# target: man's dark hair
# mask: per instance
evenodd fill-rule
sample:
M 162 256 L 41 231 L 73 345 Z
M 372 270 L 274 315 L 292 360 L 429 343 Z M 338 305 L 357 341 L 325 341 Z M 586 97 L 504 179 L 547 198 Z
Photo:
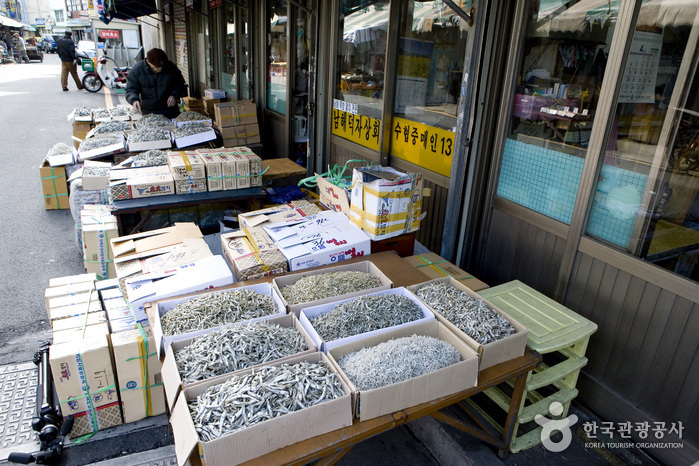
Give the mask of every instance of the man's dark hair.
M 65 31 L 64 35 L 70 37 L 72 36 L 72 32 L 70 31 Z
M 166 53 L 162 49 L 156 48 L 152 48 L 154 49 L 149 50 L 146 56 L 146 60 L 152 65 L 156 67 L 163 67 L 168 60 Z

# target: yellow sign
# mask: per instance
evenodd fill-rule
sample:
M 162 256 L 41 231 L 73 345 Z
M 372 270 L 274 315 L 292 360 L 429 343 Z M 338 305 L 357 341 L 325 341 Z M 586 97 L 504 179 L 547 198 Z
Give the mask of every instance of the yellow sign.
M 381 124 L 381 120 L 361 115 L 350 113 L 334 108 L 332 109 L 332 133 L 368 148 L 379 151 L 379 139 Z
M 448 177 L 450 176 L 455 134 L 451 131 L 438 128 L 400 118 L 392 118 L 392 125 L 391 144 L 390 155 L 394 156 Z

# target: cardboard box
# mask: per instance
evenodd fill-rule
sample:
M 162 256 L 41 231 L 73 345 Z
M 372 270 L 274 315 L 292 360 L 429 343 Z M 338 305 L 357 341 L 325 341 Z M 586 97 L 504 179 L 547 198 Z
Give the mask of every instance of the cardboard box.
M 260 157 L 251 152 L 249 153 L 240 154 L 249 160 L 249 164 L 250 186 L 255 187 L 262 186 L 262 174 L 264 170 L 262 160 Z
M 238 189 L 238 184 L 237 159 L 231 154 L 222 153 L 214 155 L 221 161 L 222 179 L 222 189 L 227 190 Z
M 203 334 L 197 336 L 171 342 L 166 351 L 165 357 L 162 364 L 162 377 L 168 410 L 172 411 L 178 396 L 182 389 L 211 381 L 218 380 L 224 381 L 232 374 L 238 373 L 253 367 L 257 367 L 299 356 L 309 354 L 319 350 L 294 315 L 286 314 L 286 315 L 261 319 L 266 323 L 279 325 L 284 328 L 295 328 L 303 338 L 307 346 L 306 350 L 295 354 L 286 356 L 278 359 L 268 361 L 227 373 L 215 376 L 199 381 L 187 383 L 183 382 L 175 357 L 178 351 L 190 345 L 197 339 L 211 332 L 210 330 Z
M 250 125 L 258 125 L 256 104 L 249 100 L 241 100 L 234 102 L 223 102 L 214 105 L 214 116 L 218 127 L 223 128 L 235 126 Z
M 331 349 L 327 355 L 353 392 L 353 409 L 356 417 L 363 421 L 392 413 L 466 390 L 477 385 L 478 371 L 478 358 L 476 352 L 435 319 L 412 326 L 397 328 L 358 341 L 354 341 Z M 416 335 L 435 337 L 448 343 L 459 351 L 463 360 L 447 367 L 380 388 L 361 391 L 356 388 L 339 367 L 338 361 L 341 357 L 359 350 L 364 347 L 372 347 L 388 340 Z
M 175 180 L 175 190 L 176 194 L 192 194 L 196 193 L 207 192 L 207 178 L 199 178 L 201 179 L 183 180 Z
M 189 136 L 179 137 L 174 133 L 175 143 L 176 148 L 183 148 L 188 147 L 210 141 L 215 140 L 217 136 L 213 128 L 208 131 L 199 133 Z
M 189 151 L 179 151 L 177 152 L 168 152 L 168 165 L 174 179 L 176 180 L 186 180 L 201 179 L 206 177 L 205 166 L 204 162 L 197 152 Z
M 92 272 L 96 273 L 99 279 L 116 278 L 116 272 L 113 255 L 110 250 L 110 243 L 111 239 L 118 237 L 118 229 L 116 217 L 110 214 L 108 209 L 104 206 L 98 205 L 85 205 L 81 211 L 81 229 L 83 249 L 83 256 L 85 267 L 88 273 Z
M 223 182 L 221 166 L 221 159 L 215 154 L 200 154 L 201 157 L 205 165 L 206 177 L 206 183 L 208 191 L 219 191 L 223 189 Z
M 69 437 L 73 438 L 122 424 L 122 416 L 113 368 L 113 364 L 107 336 L 102 334 L 87 334 L 85 339 L 52 345 L 49 354 L 49 360 L 57 396 L 63 416 L 73 415 L 75 420 Z
M 248 188 L 251 186 L 250 171 L 250 160 L 240 154 L 233 152 L 229 152 L 227 155 L 231 157 L 235 160 L 235 174 L 237 182 L 237 188 L 240 189 Z
M 164 335 L 161 323 L 161 317 L 173 309 L 179 304 L 187 301 L 203 294 L 202 293 L 185 295 L 188 293 L 208 288 L 214 288 L 227 285 L 233 283 L 231 282 L 204 288 L 184 290 L 175 298 L 165 300 L 171 296 L 163 296 L 151 301 L 154 305 L 149 306 L 151 310 L 147 311 L 149 323 L 156 341 L 156 347 L 159 357 L 163 358 L 167 348 L 172 342 L 189 338 L 204 334 L 214 329 L 224 327 L 228 325 L 222 326 L 213 327 L 209 329 L 193 331 L 177 335 Z M 270 296 L 278 312 L 274 314 L 239 322 L 235 322 L 228 324 L 233 325 L 245 322 L 253 322 L 270 318 L 281 316 L 286 314 L 286 309 L 281 299 L 272 288 L 271 284 L 267 283 L 262 283 L 236 288 L 235 291 L 242 290 L 250 290 L 265 295 Z M 211 291 L 211 293 L 223 292 L 221 291 Z
M 168 138 L 154 141 L 146 141 L 138 142 L 128 139 L 128 148 L 130 152 L 135 152 L 146 151 L 156 149 L 170 149 L 172 146 L 172 135 L 168 131 Z
M 204 106 L 203 99 L 199 98 L 191 97 L 183 97 L 182 99 L 185 106 L 192 108 L 204 108 Z
M 299 319 L 303 327 L 309 334 L 314 343 L 326 354 L 332 348 L 348 343 L 364 339 L 371 336 L 387 332 L 389 329 L 403 327 L 410 327 L 425 321 L 434 320 L 435 316 L 431 309 L 418 299 L 404 287 L 401 287 L 369 293 L 364 293 L 363 296 L 372 295 L 398 295 L 405 296 L 416 304 L 422 310 L 422 318 L 396 326 L 379 329 L 356 335 L 332 341 L 325 341 L 317 332 L 313 327 L 311 320 L 320 315 L 331 311 L 341 304 L 358 298 L 358 295 L 350 298 L 332 301 L 328 303 L 303 308 L 300 312 Z
M 49 287 L 55 287 L 67 285 L 71 285 L 88 281 L 89 282 L 95 282 L 97 279 L 96 274 L 92 273 L 81 274 L 68 276 L 49 278 Z
M 349 219 L 350 205 L 350 191 L 342 188 L 333 184 L 324 178 L 318 177 L 317 179 L 319 195 L 320 195 L 320 203 L 324 205 L 328 209 L 345 214 Z
M 93 281 L 87 281 L 78 283 L 45 288 L 44 299 L 47 312 L 50 307 L 49 304 L 50 299 L 65 296 L 73 296 L 80 293 L 86 293 L 95 289 L 95 285 Z
M 102 190 L 107 189 L 109 184 L 111 163 L 107 162 L 101 162 L 90 160 L 86 160 L 82 172 L 82 189 L 86 191 L 93 190 Z
M 93 118 L 90 116 L 81 118 L 89 118 L 89 121 L 83 121 L 75 120 L 73 123 L 73 130 L 72 135 L 75 149 L 79 148 L 81 142 L 86 139 L 88 134 L 92 127 L 91 123 Z
M 288 261 L 290 272 L 339 262 L 347 259 L 371 254 L 371 247 L 370 240 L 363 230 L 348 225 L 343 225 L 318 234 L 316 238 L 311 241 L 280 249 Z
M 226 93 L 224 90 L 218 89 L 205 89 L 204 94 L 206 98 L 217 99 L 221 99 L 226 98 Z
M 81 329 L 85 326 L 100 324 L 107 324 L 107 317 L 105 311 L 99 311 L 97 312 L 93 312 L 77 316 L 60 319 L 52 320 L 51 324 L 53 332 L 59 332 L 63 330 L 74 329 Z
M 104 146 L 89 150 L 85 148 L 85 141 L 82 142 L 78 150 L 78 160 L 82 161 L 121 153 L 126 151 L 126 142 L 122 134 L 118 136 L 114 135 L 114 142 Z
M 150 328 L 145 328 L 111 334 L 111 342 L 115 365 L 122 410 L 125 423 L 134 422 L 144 418 L 165 413 L 165 402 L 162 382 L 160 362 L 153 350 L 155 343 Z
M 49 309 L 49 319 L 52 321 L 77 316 L 81 316 L 88 312 L 90 313 L 103 311 L 102 304 L 98 301 L 87 302 L 86 302 L 54 307 Z
M 185 389 L 178 398 L 170 420 L 174 437 L 178 466 L 186 464 L 190 459 L 208 464 L 239 464 L 278 449 L 316 436 L 352 425 L 351 397 L 346 383 L 342 380 L 342 387 L 346 395 L 334 400 L 325 402 L 277 417 L 229 434 L 208 442 L 201 442 L 195 429 L 187 403 L 206 390 L 211 385 L 203 384 Z M 286 360 L 272 365 L 288 364 L 306 361 L 317 363 L 323 362 L 328 366 L 331 372 L 335 371 L 324 354 L 316 353 Z
M 511 323 L 517 329 L 516 333 L 500 340 L 483 345 L 477 342 L 463 331 L 457 327 L 436 310 L 431 308 L 438 320 L 451 330 L 456 335 L 464 341 L 479 354 L 479 366 L 481 370 L 523 355 L 527 343 L 528 331 L 523 325 L 491 303 L 483 298 L 460 282 L 451 277 L 444 277 L 408 287 L 415 294 L 419 288 L 429 283 L 436 282 L 445 282 L 473 297 L 484 301 L 488 308 L 498 313 Z
M 253 241 L 242 231 L 221 234 L 222 252 L 232 270 L 237 281 L 242 281 L 285 273 L 288 269 L 287 261 L 283 254 L 276 248 L 261 250 L 255 246 Z
M 430 252 L 411 256 L 404 258 L 408 263 L 430 278 L 438 278 L 450 276 L 457 280 L 472 290 L 477 291 L 488 288 L 488 285 L 462 269 L 447 261 L 435 253 Z
M 389 167 L 374 166 L 370 167 L 354 168 L 353 173 L 350 203 L 350 220 L 365 231 L 373 241 L 400 235 L 418 230 L 422 218 L 423 178 L 421 173 L 403 173 Z
M 51 167 L 45 158 L 42 162 L 39 168 L 45 210 L 69 209 L 69 192 L 65 170 L 64 166 Z
M 116 279 L 110 279 L 113 283 L 117 283 L 117 285 L 112 287 L 104 288 L 100 288 L 94 287 L 100 292 L 100 296 L 103 301 L 107 301 L 107 300 L 119 298 L 123 298 L 123 294 L 121 290 L 118 286 L 118 280 L 115 282 Z
M 249 124 L 245 125 L 220 127 L 217 128 L 221 134 L 223 141 L 223 145 L 226 147 L 236 146 L 252 144 L 256 144 L 261 142 L 260 130 L 257 124 Z
M 215 104 L 219 103 L 223 101 L 223 99 L 216 98 L 216 99 L 204 96 L 202 100 L 203 100 L 203 103 L 205 111 L 208 116 L 213 118 L 215 115 L 215 110 L 214 108 Z
M 56 345 L 67 342 L 78 342 L 84 338 L 86 338 L 91 335 L 109 335 L 109 325 L 105 322 L 98 322 L 94 324 L 84 325 L 53 331 L 52 336 L 52 344 Z
M 49 308 L 51 312 L 57 308 L 79 304 L 85 305 L 89 302 L 94 302 L 101 306 L 99 299 L 98 293 L 95 289 L 89 292 L 79 293 L 71 295 L 65 295 L 49 299 Z
M 118 134 L 126 134 L 134 130 L 134 127 L 132 123 L 127 123 L 123 125 L 123 129 L 115 131 L 108 131 L 105 129 L 100 129 L 101 123 L 100 123 L 88 131 L 86 138 L 91 138 L 97 135 Z M 112 116 L 112 120 L 128 122 L 130 116 L 126 115 L 118 119 L 113 117 Z M 107 128 L 106 126 L 103 128 Z
M 189 110 L 201 114 L 201 118 L 196 120 L 192 120 L 178 121 L 177 118 L 173 119 L 173 123 L 179 128 L 187 124 L 198 123 L 206 123 L 210 125 L 214 122 L 205 115 L 202 114 L 203 109 L 202 107 L 200 112 L 199 109 L 193 110 Z
M 147 320 L 141 321 L 137 321 L 132 317 L 127 317 L 127 318 L 115 320 L 109 322 L 111 334 L 115 334 L 132 331 L 138 328 L 138 324 L 142 327 L 149 327 Z
M 160 175 L 149 175 L 130 178 L 122 180 L 110 181 L 109 188 L 113 200 L 117 201 L 131 199 L 175 194 L 175 183 L 171 174 L 164 174 Z
M 274 278 L 272 282 L 274 287 L 286 306 L 289 312 L 299 316 L 301 310 L 307 308 L 354 297 L 379 291 L 387 290 L 393 287 L 393 283 L 389 279 L 379 268 L 369 261 L 362 261 L 350 264 L 343 264 L 325 268 L 320 270 L 293 273 Z M 367 273 L 379 279 L 380 285 L 370 289 L 335 296 L 303 303 L 291 304 L 283 297 L 282 290 L 287 286 L 293 285 L 302 278 L 312 275 L 328 274 L 329 273 L 355 271 Z

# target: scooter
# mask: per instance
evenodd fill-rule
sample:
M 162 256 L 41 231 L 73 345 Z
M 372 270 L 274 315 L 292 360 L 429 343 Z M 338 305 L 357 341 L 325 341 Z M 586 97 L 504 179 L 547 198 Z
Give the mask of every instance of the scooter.
M 113 70 L 109 70 L 107 65 L 110 60 L 115 63 L 113 59 L 105 55 L 96 59 L 92 59 L 85 54 L 80 54 L 81 66 L 85 74 L 82 79 L 82 84 L 87 91 L 92 92 L 99 92 L 105 84 L 109 88 L 125 89 L 127 77 L 131 67 L 121 67 L 113 66 Z

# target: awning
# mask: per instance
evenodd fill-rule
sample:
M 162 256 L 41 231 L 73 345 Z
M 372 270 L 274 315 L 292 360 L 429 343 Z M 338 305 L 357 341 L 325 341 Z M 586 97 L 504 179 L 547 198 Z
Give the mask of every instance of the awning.
M 110 11 L 112 18 L 120 19 L 124 20 L 135 19 L 141 16 L 146 16 L 154 14 L 158 11 L 156 7 L 155 0 L 114 0 L 114 10 Z
M 21 28 L 25 28 L 26 26 L 25 24 L 8 17 L 0 15 L 0 25 L 7 26 L 5 27 Z

